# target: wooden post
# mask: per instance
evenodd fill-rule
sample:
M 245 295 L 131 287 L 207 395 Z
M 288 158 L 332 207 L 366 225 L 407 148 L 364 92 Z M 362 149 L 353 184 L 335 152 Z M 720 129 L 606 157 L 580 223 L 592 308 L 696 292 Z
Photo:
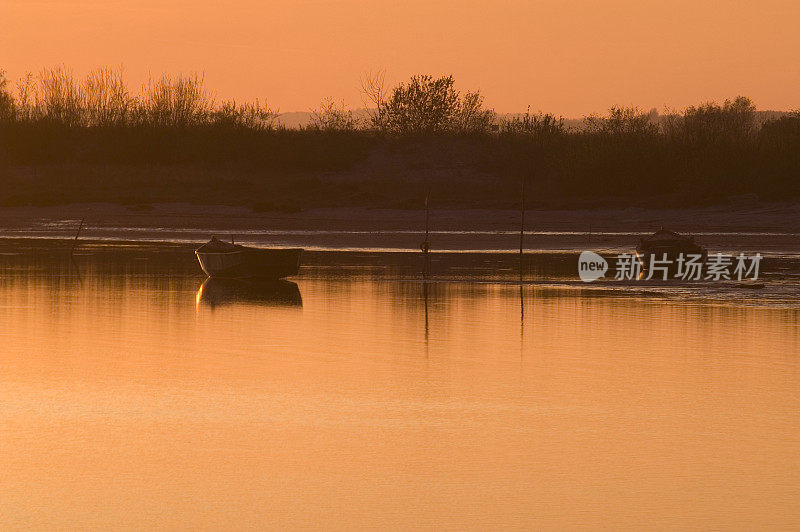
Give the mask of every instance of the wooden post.
M 430 190 L 429 190 L 426 195 L 425 205 L 426 209 L 426 214 L 425 235 L 426 239 L 425 237 L 426 242 L 428 242 L 429 232 L 429 206 Z
M 73 254 L 75 249 L 84 224 L 84 219 L 82 218 L 80 222 L 79 227 L 75 236 L 71 250 L 70 255 L 71 257 Z
M 429 236 L 429 210 L 430 188 L 426 194 L 425 205 L 426 210 L 425 227 L 425 239 L 420 247 L 423 253 L 423 278 L 427 280 L 430 268 L 430 261 L 428 253 L 430 249 Z
M 522 282 L 523 276 L 523 259 L 524 239 L 525 217 L 525 208 L 526 180 L 523 175 L 521 187 L 521 219 L 520 224 L 519 247 L 519 272 L 520 282 Z

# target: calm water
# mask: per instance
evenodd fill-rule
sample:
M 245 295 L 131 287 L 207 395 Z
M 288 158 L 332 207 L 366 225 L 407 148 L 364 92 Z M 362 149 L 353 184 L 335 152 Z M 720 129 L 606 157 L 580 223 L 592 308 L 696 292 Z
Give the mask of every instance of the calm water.
M 503 281 L 479 282 L 464 271 L 426 286 L 412 278 L 413 264 L 365 258 L 314 259 L 293 282 L 254 289 L 231 283 L 206 283 L 191 254 L 179 246 L 83 247 L 72 266 L 63 247 L 4 245 L 0 266 L 0 528 L 85 529 L 130 528 L 377 528 L 511 529 L 632 528 L 800 528 L 800 315 L 796 287 L 785 282 L 778 298 L 718 292 L 714 297 L 648 291 L 584 290 L 569 286 L 520 286 Z M 510 271 L 511 265 L 486 259 L 483 270 Z

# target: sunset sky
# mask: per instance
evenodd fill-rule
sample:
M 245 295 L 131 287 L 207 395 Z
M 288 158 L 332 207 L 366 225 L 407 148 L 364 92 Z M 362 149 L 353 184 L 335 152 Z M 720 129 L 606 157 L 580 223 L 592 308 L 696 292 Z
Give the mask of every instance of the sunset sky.
M 611 105 L 679 108 L 709 100 L 720 100 L 742 94 L 752 97 L 760 109 L 800 109 L 800 2 L 793 0 L 727 1 L 493 1 L 404 1 L 232 0 L 52 1 L 0 0 L 0 66 L 13 80 L 28 72 L 63 63 L 80 75 L 97 66 L 123 66 L 132 89 L 137 88 L 150 73 L 204 71 L 207 84 L 219 98 L 264 99 L 282 111 L 307 110 L 329 95 L 359 108 L 359 76 L 383 68 L 391 84 L 417 73 L 454 74 L 460 89 L 481 89 L 488 105 L 501 112 L 523 111 L 527 106 L 572 117 L 605 110 Z

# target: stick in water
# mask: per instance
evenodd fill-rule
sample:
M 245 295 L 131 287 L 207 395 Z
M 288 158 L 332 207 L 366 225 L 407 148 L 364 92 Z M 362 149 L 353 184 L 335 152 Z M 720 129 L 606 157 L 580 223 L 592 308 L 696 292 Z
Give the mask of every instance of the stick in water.
M 429 239 L 429 207 L 430 189 L 429 189 L 426 196 L 425 203 L 426 210 L 425 229 L 425 238 L 424 242 L 420 246 L 423 253 L 424 264 L 423 265 L 423 277 L 427 279 L 429 272 L 429 260 L 428 253 L 430 248 Z
M 84 224 L 84 219 L 82 218 L 80 222 L 79 227 L 75 236 L 71 250 L 70 255 L 71 257 L 73 254 L 75 249 Z
M 523 175 L 521 189 L 521 218 L 520 225 L 519 248 L 519 272 L 520 282 L 522 281 L 523 275 L 523 252 L 524 238 L 525 216 L 525 195 L 526 191 L 525 182 L 525 178 Z

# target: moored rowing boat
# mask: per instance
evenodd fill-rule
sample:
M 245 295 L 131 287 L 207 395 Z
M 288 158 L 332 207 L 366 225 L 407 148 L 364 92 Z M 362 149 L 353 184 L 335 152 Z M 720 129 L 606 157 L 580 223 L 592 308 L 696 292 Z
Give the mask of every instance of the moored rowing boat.
M 214 236 L 209 242 L 199 247 L 195 252 L 201 267 L 205 273 L 211 277 L 224 278 L 247 278 L 278 279 L 298 274 L 302 250 L 297 248 L 287 249 L 258 249 L 221 241 Z

